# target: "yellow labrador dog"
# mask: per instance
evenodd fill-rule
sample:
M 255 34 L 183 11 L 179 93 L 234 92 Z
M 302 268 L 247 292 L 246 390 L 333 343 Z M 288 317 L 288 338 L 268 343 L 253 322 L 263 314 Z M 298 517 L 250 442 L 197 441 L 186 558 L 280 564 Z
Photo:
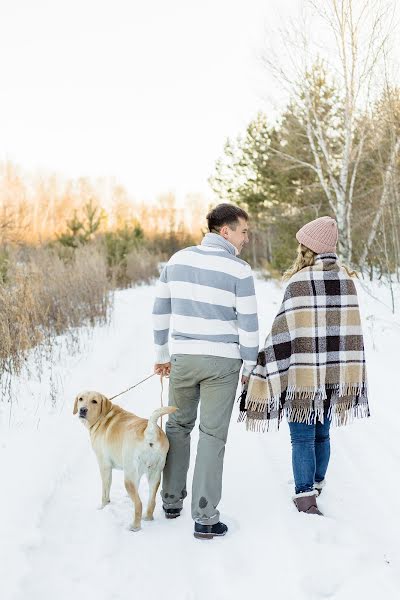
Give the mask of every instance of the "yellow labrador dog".
M 92 391 L 87 391 L 77 396 L 74 403 L 73 414 L 78 414 L 80 420 L 89 430 L 92 446 L 98 461 L 102 482 L 102 508 L 110 502 L 110 491 L 113 468 L 124 470 L 125 487 L 134 504 L 134 520 L 130 529 L 137 532 L 141 527 L 142 511 L 142 503 L 138 493 L 139 485 L 142 475 L 146 474 L 149 485 L 149 498 L 145 520 L 152 520 L 156 500 L 156 496 L 169 447 L 169 442 L 164 432 L 157 425 L 157 421 L 161 416 L 176 411 L 175 407 L 165 407 L 154 411 L 148 420 L 137 416 L 114 404 L 102 394 Z

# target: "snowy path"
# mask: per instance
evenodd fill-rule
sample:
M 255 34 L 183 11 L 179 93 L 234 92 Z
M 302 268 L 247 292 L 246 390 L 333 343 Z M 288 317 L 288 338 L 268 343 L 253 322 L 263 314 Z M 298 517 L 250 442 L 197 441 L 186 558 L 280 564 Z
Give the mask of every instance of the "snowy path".
M 127 531 L 132 509 L 119 472 L 115 472 L 111 495 L 112 503 L 102 511 L 96 510 L 100 497 L 100 479 L 86 430 L 72 417 L 73 397 L 83 389 L 94 389 L 112 395 L 151 372 L 152 358 L 150 311 L 155 288 L 145 287 L 118 293 L 112 327 L 96 330 L 88 353 L 65 361 L 57 373 L 64 383 L 63 393 L 53 410 L 46 403 L 46 382 L 38 383 L 45 399 L 32 408 L 32 394 L 38 388 L 22 386 L 20 402 L 13 410 L 12 428 L 8 428 L 8 416 L 2 408 L 0 459 L 4 480 L 0 503 L 0 596 L 1 600 L 91 600 L 121 600 L 138 597 L 145 600 L 222 600 L 242 597 L 307 600 L 330 598 L 337 600 L 374 599 L 394 600 L 400 597 L 400 563 L 399 466 L 400 462 L 399 423 L 395 410 L 398 393 L 394 388 L 400 332 L 399 324 L 383 305 L 362 294 L 371 388 L 373 418 L 332 432 L 332 456 L 327 485 L 320 502 L 325 518 L 297 514 L 291 502 L 292 489 L 289 438 L 286 424 L 278 434 L 249 434 L 236 422 L 237 410 L 235 406 L 225 460 L 224 491 L 221 512 L 231 531 L 224 539 L 206 542 L 193 539 L 189 503 L 177 521 L 165 521 L 158 499 L 154 522 L 144 522 L 140 533 Z M 144 417 L 159 405 L 159 383 L 153 379 L 120 399 L 121 405 Z M 282 295 L 280 288 L 272 282 L 256 283 L 263 339 Z M 143 482 L 142 497 L 147 493 Z

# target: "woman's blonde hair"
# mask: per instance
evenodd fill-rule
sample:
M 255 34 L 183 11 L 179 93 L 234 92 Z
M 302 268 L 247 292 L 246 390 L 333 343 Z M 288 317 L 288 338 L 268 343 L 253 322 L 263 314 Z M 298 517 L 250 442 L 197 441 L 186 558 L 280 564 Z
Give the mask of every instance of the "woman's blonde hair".
M 295 260 L 289 269 L 285 271 L 282 277 L 284 281 L 288 280 L 295 274 L 304 268 L 312 266 L 315 264 L 315 258 L 318 254 L 316 253 L 302 244 L 299 244 L 297 251 L 297 255 Z M 357 277 L 357 273 L 355 271 L 344 265 L 341 265 L 345 270 L 349 277 Z

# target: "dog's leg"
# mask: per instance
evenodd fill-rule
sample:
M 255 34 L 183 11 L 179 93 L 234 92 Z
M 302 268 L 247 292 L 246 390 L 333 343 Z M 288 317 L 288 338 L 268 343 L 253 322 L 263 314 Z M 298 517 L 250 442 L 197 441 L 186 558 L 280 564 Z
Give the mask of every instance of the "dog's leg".
M 128 493 L 134 504 L 134 519 L 133 523 L 130 527 L 131 531 L 136 531 L 140 530 L 141 526 L 142 510 L 142 503 L 138 492 L 139 484 L 139 477 L 132 478 L 128 478 L 125 474 L 125 486 Z
M 102 500 L 101 504 L 99 508 L 101 509 L 105 507 L 110 501 L 110 491 L 112 479 L 112 469 L 109 465 L 99 464 L 100 471 L 102 482 Z
M 153 515 L 155 507 L 156 501 L 156 497 L 157 491 L 159 487 L 161 478 L 161 473 L 157 470 L 146 473 L 147 475 L 149 486 L 149 496 L 147 509 L 146 514 L 144 520 L 149 521 L 153 520 Z

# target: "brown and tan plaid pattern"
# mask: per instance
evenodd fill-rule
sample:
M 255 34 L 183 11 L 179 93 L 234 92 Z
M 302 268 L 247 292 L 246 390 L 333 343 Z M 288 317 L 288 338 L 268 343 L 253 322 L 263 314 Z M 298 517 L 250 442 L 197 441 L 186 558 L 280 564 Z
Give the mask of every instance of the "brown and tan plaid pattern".
M 311 422 L 322 418 L 328 405 L 328 416 L 337 424 L 343 424 L 355 417 L 368 416 L 367 381 L 363 339 L 356 288 L 353 281 L 339 263 L 335 254 L 322 254 L 317 256 L 314 266 L 305 268 L 293 276 L 286 289 L 281 307 L 275 319 L 263 350 L 259 353 L 257 365 L 251 376 L 246 397 L 242 402 L 239 420 L 246 420 L 248 429 L 263 430 L 271 420 L 276 419 L 278 424 L 284 412 L 289 421 Z

